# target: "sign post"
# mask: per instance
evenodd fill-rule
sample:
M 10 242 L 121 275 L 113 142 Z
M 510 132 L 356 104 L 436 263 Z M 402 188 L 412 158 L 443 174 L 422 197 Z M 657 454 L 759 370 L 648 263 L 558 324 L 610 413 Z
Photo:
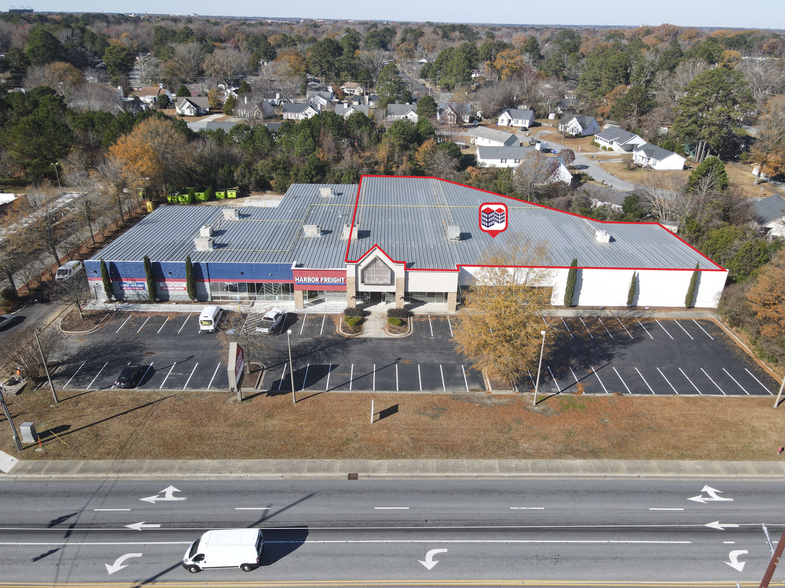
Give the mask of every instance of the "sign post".
M 230 391 L 236 392 L 238 402 L 242 402 L 242 393 L 240 385 L 243 375 L 245 363 L 244 350 L 235 342 L 230 342 L 227 369 Z

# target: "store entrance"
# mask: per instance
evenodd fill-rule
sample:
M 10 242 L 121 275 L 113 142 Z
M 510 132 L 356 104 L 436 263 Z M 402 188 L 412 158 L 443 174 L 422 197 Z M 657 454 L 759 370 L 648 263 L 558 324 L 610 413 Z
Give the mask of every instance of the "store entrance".
M 384 293 L 380 292 L 370 292 L 370 294 L 369 301 L 370 305 L 375 305 L 380 304 L 383 300 Z

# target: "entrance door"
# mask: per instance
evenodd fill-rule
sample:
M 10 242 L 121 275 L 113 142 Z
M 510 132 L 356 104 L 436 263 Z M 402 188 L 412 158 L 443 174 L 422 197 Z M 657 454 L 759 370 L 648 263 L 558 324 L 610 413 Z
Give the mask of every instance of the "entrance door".
M 370 303 L 371 305 L 375 305 L 381 303 L 382 299 L 383 293 L 379 292 L 370 292 Z

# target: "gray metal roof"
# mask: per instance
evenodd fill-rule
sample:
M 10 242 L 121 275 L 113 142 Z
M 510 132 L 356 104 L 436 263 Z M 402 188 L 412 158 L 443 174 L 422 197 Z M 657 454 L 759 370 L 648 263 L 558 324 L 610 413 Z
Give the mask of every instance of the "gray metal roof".
M 537 241 L 548 241 L 552 266 L 568 266 L 574 257 L 582 267 L 677 269 L 693 269 L 698 262 L 702 268 L 714 269 L 718 267 L 667 230 L 656 224 L 630 223 L 605 223 L 431 178 L 364 177 L 361 183 L 356 217 L 359 236 L 351 241 L 348 260 L 358 260 L 376 244 L 395 261 L 405 261 L 410 269 L 456 269 L 457 265 L 475 265 L 488 248 L 504 247 L 506 238 L 517 233 Z M 493 238 L 478 229 L 479 206 L 486 202 L 505 202 L 509 208 L 508 230 Z M 460 241 L 447 241 L 443 225 L 452 223 L 459 224 L 462 236 Z M 595 240 L 595 230 L 607 230 L 613 238 L 609 244 Z M 447 206 L 437 205 L 438 201 L 447 202 Z
M 521 159 L 525 154 L 534 150 L 534 148 L 530 146 L 506 146 L 502 147 L 488 146 L 479 146 L 477 149 L 477 154 L 478 158 L 486 160 L 491 159 Z
M 785 216 L 785 200 L 776 194 L 769 197 L 755 201 L 754 205 L 757 221 L 762 225 L 766 225 Z
M 564 124 L 569 124 L 573 119 L 577 121 L 581 128 L 585 130 L 593 121 L 596 122 L 595 118 L 590 116 L 577 114 L 566 114 L 563 120 Z
M 309 109 L 315 110 L 311 104 L 307 103 L 284 103 L 282 106 L 282 113 L 301 113 Z
M 611 126 L 601 132 L 594 135 L 610 142 L 615 142 L 622 145 L 638 137 L 636 134 L 624 130 L 619 127 Z
M 511 109 L 513 108 L 503 111 L 509 113 L 512 119 L 531 119 L 534 115 L 534 111 L 529 109 Z
M 387 116 L 403 116 L 411 112 L 416 112 L 416 105 L 408 104 L 388 104 L 386 108 L 387 108 Z
M 646 143 L 635 148 L 634 152 L 643 152 L 647 157 L 658 161 L 662 161 L 674 155 L 679 155 L 674 152 L 652 144 Z
M 199 132 L 200 130 L 213 131 L 220 129 L 228 133 L 232 128 L 238 124 L 240 124 L 239 121 L 196 121 L 187 123 L 188 128 L 195 132 Z
M 481 126 L 477 126 L 469 130 L 467 134 L 471 136 L 474 136 L 507 144 L 509 146 L 515 145 L 520 141 L 515 134 Z

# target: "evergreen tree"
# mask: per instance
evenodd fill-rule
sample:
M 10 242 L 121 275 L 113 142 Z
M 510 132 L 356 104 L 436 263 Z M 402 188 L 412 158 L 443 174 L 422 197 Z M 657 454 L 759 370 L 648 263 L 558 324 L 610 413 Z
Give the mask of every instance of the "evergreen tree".
M 627 306 L 629 307 L 633 306 L 633 304 L 637 288 L 638 283 L 638 279 L 637 272 L 634 272 L 632 276 L 627 298 Z
M 152 270 L 152 266 L 149 257 L 145 255 L 143 259 L 144 266 L 146 277 L 148 296 L 149 300 L 153 302 L 157 301 L 156 285 Z
M 113 295 L 113 291 L 111 282 L 108 270 L 104 260 L 100 258 L 100 266 L 101 276 L 103 287 L 107 300 L 111 300 Z
M 685 299 L 685 308 L 694 308 L 694 301 L 698 279 L 700 264 L 698 262 L 692 276 L 690 282 L 687 293 Z
M 570 269 L 568 273 L 564 299 L 565 306 L 573 306 L 573 301 L 575 289 L 577 281 L 577 267 L 578 263 L 577 258 L 573 258 Z
M 197 296 L 196 287 L 195 281 L 193 273 L 193 266 L 191 260 L 190 255 L 187 255 L 185 262 L 185 266 L 186 288 L 188 297 L 192 301 L 196 300 Z

